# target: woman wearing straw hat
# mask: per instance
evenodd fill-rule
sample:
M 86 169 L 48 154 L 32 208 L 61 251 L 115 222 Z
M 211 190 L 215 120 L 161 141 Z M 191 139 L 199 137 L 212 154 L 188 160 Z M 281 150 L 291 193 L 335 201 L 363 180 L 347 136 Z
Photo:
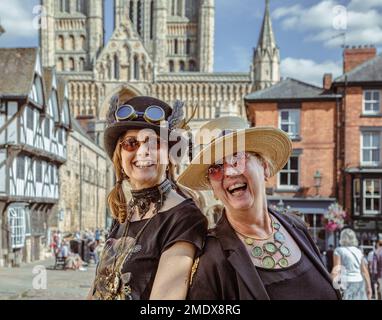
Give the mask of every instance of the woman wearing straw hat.
M 185 299 L 194 256 L 200 251 L 207 232 L 207 223 L 206 219 L 191 199 L 186 199 L 181 191 L 172 181 L 171 166 L 168 165 L 169 149 L 169 136 L 183 121 L 182 103 L 176 103 L 173 109 L 164 102 L 150 97 L 136 97 L 126 101 L 119 101 L 118 97 L 113 97 L 107 119 L 107 126 L 104 136 L 105 148 L 114 166 L 116 178 L 116 185 L 109 195 L 108 201 L 114 220 L 98 265 L 93 287 L 89 295 L 91 299 L 121 300 L 128 299 Z
M 247 128 L 245 120 L 235 117 L 226 117 L 213 120 L 205 125 L 201 130 L 201 137 L 206 137 L 210 131 L 210 141 L 203 141 L 204 147 L 192 161 L 190 165 L 178 179 L 179 183 L 195 190 L 205 190 L 212 189 L 214 196 L 224 204 L 224 211 L 215 228 L 209 232 L 202 256 L 195 260 L 188 298 L 193 299 L 325 299 L 340 299 L 339 293 L 333 288 L 330 275 L 322 263 L 318 250 L 311 238 L 305 225 L 298 217 L 278 213 L 268 208 L 265 189 L 266 181 L 284 167 L 290 156 L 292 149 L 291 141 L 283 131 L 271 127 Z

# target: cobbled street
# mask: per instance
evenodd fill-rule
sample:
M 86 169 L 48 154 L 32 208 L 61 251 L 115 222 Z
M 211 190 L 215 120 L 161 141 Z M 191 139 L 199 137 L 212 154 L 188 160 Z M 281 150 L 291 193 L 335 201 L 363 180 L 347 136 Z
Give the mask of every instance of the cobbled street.
M 54 260 L 50 259 L 38 262 L 22 266 L 18 268 L 0 268 L 0 300 L 85 300 L 94 277 L 95 271 L 95 264 L 88 266 L 86 271 L 58 270 L 53 270 Z M 34 283 L 42 284 L 35 278 L 42 275 L 41 270 L 46 270 L 46 289 L 34 289 Z M 37 275 L 36 276 L 36 271 L 40 271 Z

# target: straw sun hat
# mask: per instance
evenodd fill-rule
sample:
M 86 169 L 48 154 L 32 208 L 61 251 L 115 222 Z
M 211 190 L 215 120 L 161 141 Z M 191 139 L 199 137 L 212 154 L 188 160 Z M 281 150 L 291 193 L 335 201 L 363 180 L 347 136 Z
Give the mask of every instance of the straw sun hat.
M 222 117 L 213 120 L 202 126 L 195 138 L 196 144 L 201 146 L 201 150 L 194 158 L 191 163 L 183 173 L 178 177 L 178 183 L 194 190 L 206 190 L 210 189 L 209 182 L 207 176 L 207 171 L 210 165 L 215 163 L 225 157 L 233 154 L 239 151 L 253 152 L 259 154 L 269 163 L 270 169 L 270 176 L 273 176 L 285 166 L 292 152 L 292 144 L 288 135 L 282 130 L 272 127 L 259 127 L 249 128 L 247 123 L 244 119 L 237 117 Z

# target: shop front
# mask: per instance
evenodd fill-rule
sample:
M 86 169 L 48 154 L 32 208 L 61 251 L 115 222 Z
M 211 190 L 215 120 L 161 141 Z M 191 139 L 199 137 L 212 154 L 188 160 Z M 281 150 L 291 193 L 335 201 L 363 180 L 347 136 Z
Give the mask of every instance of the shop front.
M 309 232 L 312 238 L 322 252 L 328 249 L 329 245 L 336 245 L 335 233 L 327 232 L 323 223 L 323 219 L 326 212 L 327 212 L 330 205 L 336 202 L 336 198 L 292 198 L 272 196 L 268 198 L 270 206 L 274 206 L 279 211 L 283 212 L 287 211 L 299 215 L 304 221 L 307 224 Z

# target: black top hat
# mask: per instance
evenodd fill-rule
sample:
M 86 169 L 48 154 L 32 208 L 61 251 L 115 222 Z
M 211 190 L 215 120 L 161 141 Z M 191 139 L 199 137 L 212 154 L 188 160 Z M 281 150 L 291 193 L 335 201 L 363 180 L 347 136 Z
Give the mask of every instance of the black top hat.
M 104 135 L 104 147 L 111 160 L 112 159 L 118 140 L 122 134 L 124 134 L 127 130 L 142 129 L 148 128 L 154 130 L 159 135 L 161 130 L 168 130 L 168 128 L 157 124 L 144 121 L 141 117 L 133 120 L 121 121 L 116 118 L 116 110 L 122 105 L 131 105 L 138 113 L 144 113 L 147 108 L 151 106 L 157 106 L 162 108 L 165 114 L 165 123 L 172 114 L 172 108 L 166 103 L 156 98 L 145 96 L 138 96 L 126 101 L 119 101 L 118 96 L 113 96 L 111 100 L 110 107 L 107 116 L 107 123 Z

